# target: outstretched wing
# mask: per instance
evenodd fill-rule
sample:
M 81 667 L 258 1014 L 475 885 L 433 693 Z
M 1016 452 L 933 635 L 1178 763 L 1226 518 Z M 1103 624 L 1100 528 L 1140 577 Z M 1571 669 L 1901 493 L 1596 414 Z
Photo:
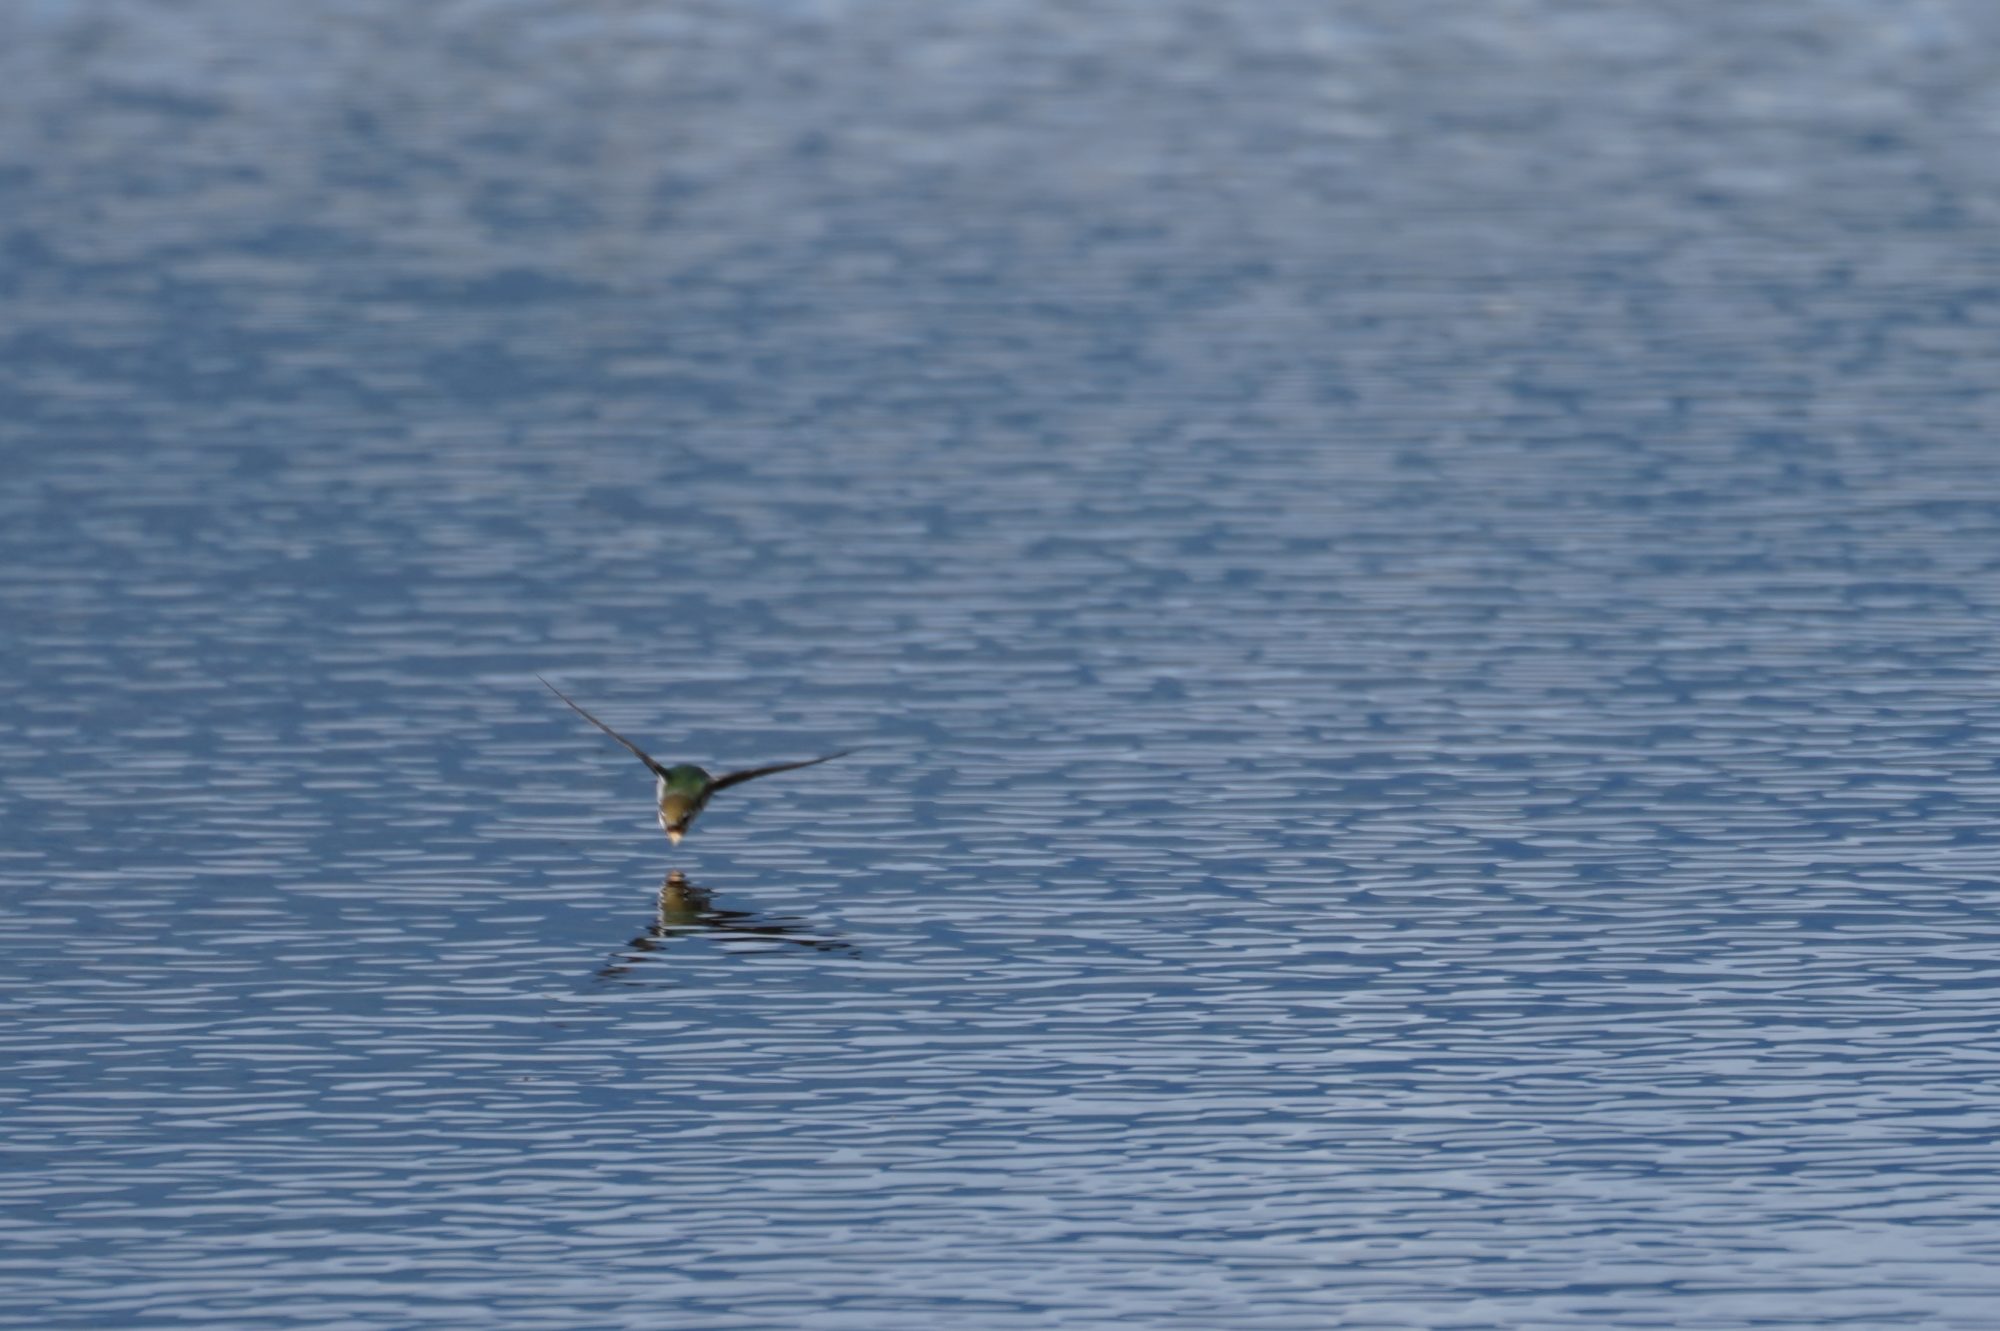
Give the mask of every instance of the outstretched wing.
M 634 754 L 656 775 L 666 777 L 666 771 L 663 766 L 631 742 L 610 728 L 564 694 L 546 679 L 537 674 L 537 678 L 571 708 Z
M 816 765 L 852 753 L 850 749 L 803 761 L 766 766 L 732 772 L 713 779 L 709 788 L 710 793 L 722 790 L 745 781 L 773 774 Z

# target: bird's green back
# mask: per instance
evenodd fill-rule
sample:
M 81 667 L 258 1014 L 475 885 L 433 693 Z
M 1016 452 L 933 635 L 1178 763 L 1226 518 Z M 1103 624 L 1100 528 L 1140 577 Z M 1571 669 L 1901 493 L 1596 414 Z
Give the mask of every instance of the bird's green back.
M 692 764 L 679 764 L 666 769 L 662 779 L 664 785 L 663 794 L 679 794 L 691 798 L 697 798 L 703 794 L 711 782 L 711 777 L 704 769 Z

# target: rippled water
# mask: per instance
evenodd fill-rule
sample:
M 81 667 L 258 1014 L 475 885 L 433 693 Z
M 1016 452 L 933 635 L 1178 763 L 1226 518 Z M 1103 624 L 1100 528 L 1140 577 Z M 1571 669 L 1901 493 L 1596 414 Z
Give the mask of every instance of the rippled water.
M 620 3 L 33 0 L 0 8 L 0 821 L 0 1324 L 12 1327 L 659 1328 L 1989 1327 L 2000 1288 L 2000 925 L 1996 328 L 2000 330 L 2000 97 L 1985 65 L 2000 19 L 1972 2 L 1690 4 L 1651 14 L 1539 0 L 1446 4 Z M 866 744 L 853 758 L 730 790 L 677 851 L 653 826 L 647 773 L 540 688 L 538 670 L 659 757 L 731 768 Z

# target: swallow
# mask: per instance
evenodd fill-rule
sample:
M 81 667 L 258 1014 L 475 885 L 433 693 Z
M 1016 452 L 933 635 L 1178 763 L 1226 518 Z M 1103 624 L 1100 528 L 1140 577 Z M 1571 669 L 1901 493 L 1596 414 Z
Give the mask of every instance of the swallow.
M 732 786 L 761 777 L 816 765 L 852 753 L 849 749 L 806 760 L 750 768 L 714 776 L 693 763 L 666 767 L 576 703 L 539 674 L 535 677 L 568 706 L 637 757 L 656 777 L 656 797 L 660 825 L 672 844 L 678 845 L 713 795 Z

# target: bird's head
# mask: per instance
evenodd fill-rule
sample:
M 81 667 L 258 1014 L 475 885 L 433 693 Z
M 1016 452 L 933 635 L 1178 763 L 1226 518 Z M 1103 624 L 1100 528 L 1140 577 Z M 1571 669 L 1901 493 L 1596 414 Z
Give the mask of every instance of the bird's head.
M 695 802 L 673 792 L 669 792 L 661 797 L 659 812 L 661 826 L 672 843 L 677 845 L 686 834 L 697 813 Z

